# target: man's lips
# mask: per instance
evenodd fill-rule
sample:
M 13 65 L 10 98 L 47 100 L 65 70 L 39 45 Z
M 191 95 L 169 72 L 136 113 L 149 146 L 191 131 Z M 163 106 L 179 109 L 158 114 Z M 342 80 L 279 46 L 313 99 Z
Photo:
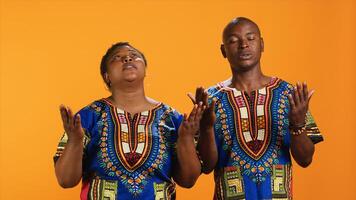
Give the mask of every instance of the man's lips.
M 245 53 L 240 53 L 238 56 L 239 59 L 244 60 L 248 60 L 252 58 L 252 54 L 247 52 Z

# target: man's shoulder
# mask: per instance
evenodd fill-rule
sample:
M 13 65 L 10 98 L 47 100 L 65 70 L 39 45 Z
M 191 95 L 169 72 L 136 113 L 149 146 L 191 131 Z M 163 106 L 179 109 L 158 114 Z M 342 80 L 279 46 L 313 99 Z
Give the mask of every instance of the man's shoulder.
M 218 93 L 222 92 L 222 89 L 229 85 L 231 82 L 231 78 L 228 79 L 220 82 L 219 82 L 216 84 L 212 86 L 208 87 L 206 91 L 208 92 L 209 96 L 212 96 L 217 94 Z
M 277 80 L 277 87 L 284 89 L 282 90 L 286 90 L 290 91 L 288 90 L 293 90 L 293 88 L 294 86 L 290 83 L 280 78 L 276 78 Z

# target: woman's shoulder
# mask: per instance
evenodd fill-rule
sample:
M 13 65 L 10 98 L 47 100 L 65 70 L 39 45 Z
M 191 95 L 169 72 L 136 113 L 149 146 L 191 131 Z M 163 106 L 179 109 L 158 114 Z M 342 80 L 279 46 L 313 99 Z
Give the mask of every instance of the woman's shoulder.
M 177 129 L 179 127 L 183 117 L 176 109 L 169 105 L 163 102 L 157 101 L 153 99 L 150 99 L 150 102 L 155 104 L 152 105 L 155 105 L 151 110 L 155 117 L 158 121 L 159 125 L 164 125 L 166 128 L 171 126 Z
M 178 112 L 175 108 L 171 107 L 171 106 L 164 103 L 161 104 L 162 111 L 163 111 L 161 116 L 160 119 L 165 121 L 166 125 L 170 124 L 174 125 L 175 129 L 178 129 L 183 119 L 183 115 Z
M 95 100 L 88 104 L 79 111 L 80 114 L 96 114 L 98 115 L 103 112 L 108 105 L 103 98 L 101 99 Z

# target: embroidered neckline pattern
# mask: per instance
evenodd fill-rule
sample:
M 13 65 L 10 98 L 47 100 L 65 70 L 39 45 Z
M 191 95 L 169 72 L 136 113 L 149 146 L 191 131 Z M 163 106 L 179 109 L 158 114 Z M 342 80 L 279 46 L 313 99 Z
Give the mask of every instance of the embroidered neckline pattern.
M 158 134 L 158 138 L 154 139 L 152 135 L 152 127 L 156 112 L 161 106 L 157 106 L 151 110 L 142 112 L 137 115 L 136 119 L 132 120 L 135 123 L 131 126 L 128 113 L 116 108 L 109 104 L 104 100 L 100 101 L 109 106 L 109 112 L 112 118 L 112 122 L 109 120 L 107 112 L 101 112 L 101 121 L 99 121 L 100 147 L 100 151 L 98 151 L 99 164 L 110 177 L 118 177 L 121 183 L 125 185 L 129 192 L 136 196 L 141 193 L 148 182 L 147 179 L 151 176 L 155 176 L 155 170 L 162 170 L 164 164 L 168 158 L 167 146 L 166 145 L 169 135 L 165 127 L 166 121 L 170 119 L 169 114 L 172 110 L 168 109 L 161 115 L 157 125 Z M 92 107 L 96 109 L 97 105 L 93 104 Z
M 229 90 L 229 101 L 232 106 L 234 111 L 235 125 L 238 129 L 236 131 L 238 142 L 242 148 L 249 156 L 255 160 L 259 160 L 264 154 L 271 141 L 271 135 L 269 130 L 271 118 L 268 108 L 270 107 L 271 99 L 271 90 L 279 83 L 275 78 L 272 82 L 265 87 L 258 90 L 254 94 L 254 99 L 250 100 L 248 96 L 243 92 L 236 90 Z
M 256 91 L 254 100 L 252 106 L 248 104 L 247 95 L 240 91 L 230 88 L 222 88 L 218 86 L 219 90 L 227 94 L 227 103 L 231 105 L 234 115 L 234 122 L 230 122 L 224 109 L 223 102 L 215 97 L 213 97 L 217 102 L 216 114 L 220 121 L 215 128 L 221 129 L 226 146 L 223 146 L 224 150 L 231 148 L 230 156 L 234 166 L 240 166 L 242 174 L 248 175 L 254 182 L 259 182 L 264 181 L 267 174 L 271 174 L 273 164 L 278 164 L 278 156 L 281 148 L 283 136 L 285 133 L 284 129 L 285 119 L 285 109 L 288 103 L 287 96 L 288 90 L 285 90 L 279 98 L 277 114 L 278 125 L 276 130 L 270 130 L 272 118 L 270 111 L 271 107 L 272 95 L 273 90 L 277 88 L 282 81 L 276 77 L 267 86 Z M 235 133 L 231 133 L 232 129 L 228 126 L 230 124 L 235 126 Z M 233 144 L 233 140 L 237 139 L 237 144 Z M 252 113 L 250 108 L 253 108 Z
M 149 131 L 149 126 L 152 122 L 153 116 L 152 111 L 147 111 L 137 114 L 131 119 L 128 113 L 116 108 L 116 112 L 112 113 L 114 117 L 114 122 L 117 129 L 115 136 L 115 147 L 117 155 L 123 165 L 125 169 L 131 172 L 135 170 L 143 164 L 149 156 L 152 145 L 152 136 Z

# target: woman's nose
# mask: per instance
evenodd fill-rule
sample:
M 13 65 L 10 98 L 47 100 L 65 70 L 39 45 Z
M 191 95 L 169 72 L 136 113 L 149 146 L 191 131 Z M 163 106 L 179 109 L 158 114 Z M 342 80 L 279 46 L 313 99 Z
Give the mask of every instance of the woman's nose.
M 123 56 L 123 61 L 124 63 L 131 62 L 134 60 L 129 56 L 125 56 L 124 58 Z

